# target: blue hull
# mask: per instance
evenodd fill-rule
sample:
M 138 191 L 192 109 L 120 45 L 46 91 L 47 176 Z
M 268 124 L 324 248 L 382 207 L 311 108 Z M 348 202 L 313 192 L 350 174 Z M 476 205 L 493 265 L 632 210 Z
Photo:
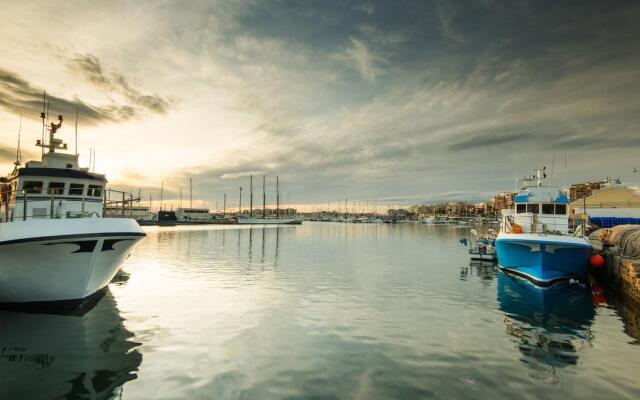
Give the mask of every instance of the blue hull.
M 520 240 L 516 238 L 498 238 L 495 243 L 499 266 L 507 271 L 520 275 L 540 284 L 546 284 L 565 279 L 575 279 L 584 281 L 588 279 L 589 260 L 592 254 L 592 246 L 561 242 L 553 242 L 542 240 Z

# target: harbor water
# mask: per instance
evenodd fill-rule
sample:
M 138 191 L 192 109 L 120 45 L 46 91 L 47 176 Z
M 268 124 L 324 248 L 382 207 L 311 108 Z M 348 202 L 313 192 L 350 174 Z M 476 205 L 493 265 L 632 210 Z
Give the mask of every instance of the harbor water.
M 218 226 L 146 227 L 147 237 L 137 247 L 103 297 L 83 315 L 64 315 L 0 311 L 0 399 L 118 399 L 479 399 L 640 398 L 640 319 L 635 308 L 613 299 L 593 298 L 590 288 L 572 284 L 539 291 L 523 281 L 504 275 L 492 266 L 470 266 L 466 250 L 457 239 L 469 236 L 469 228 L 415 224 L 304 223 L 300 226 Z

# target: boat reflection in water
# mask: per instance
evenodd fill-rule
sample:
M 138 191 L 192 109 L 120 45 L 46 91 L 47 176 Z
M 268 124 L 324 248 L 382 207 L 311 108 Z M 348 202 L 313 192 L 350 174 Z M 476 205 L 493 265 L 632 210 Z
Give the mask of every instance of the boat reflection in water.
M 54 398 L 110 398 L 122 393 L 122 384 L 137 377 L 136 373 L 142 361 L 142 355 L 135 349 L 139 344 L 130 340 L 133 334 L 124 328 L 116 303 L 111 293 L 107 289 L 100 299 L 81 311 L 70 314 L 45 314 L 0 310 L 0 399 L 21 399 Z
M 577 364 L 580 352 L 590 349 L 593 338 L 590 329 L 595 313 L 589 288 L 581 284 L 561 283 L 545 288 L 540 288 L 523 279 L 499 272 L 498 279 L 498 300 L 500 308 L 505 314 L 506 332 L 511 335 L 518 349 L 523 355 L 522 361 L 533 369 L 538 379 L 555 384 L 558 380 L 555 369 Z

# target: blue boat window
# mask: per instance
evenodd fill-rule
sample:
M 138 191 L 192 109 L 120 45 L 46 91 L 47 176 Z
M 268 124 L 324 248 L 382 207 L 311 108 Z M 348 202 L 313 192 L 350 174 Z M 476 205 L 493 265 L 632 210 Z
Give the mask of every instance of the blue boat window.
M 539 212 L 539 204 L 527 204 L 527 212 L 530 213 L 538 214 Z
M 517 204 L 516 207 L 516 213 L 525 213 L 526 211 L 526 204 Z
M 550 204 L 546 203 L 548 204 L 542 204 L 542 214 L 554 214 L 554 204 Z
M 555 207 L 555 214 L 565 215 L 567 211 L 567 206 L 564 204 L 556 204 Z

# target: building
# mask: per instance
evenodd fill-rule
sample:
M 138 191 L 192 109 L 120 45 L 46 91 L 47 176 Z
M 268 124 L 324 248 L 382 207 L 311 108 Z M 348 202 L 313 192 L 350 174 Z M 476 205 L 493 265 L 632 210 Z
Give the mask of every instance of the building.
M 119 206 L 108 206 L 104 208 L 104 217 L 127 218 L 140 219 L 144 218 L 148 218 L 150 215 L 150 210 L 148 206 L 133 206 L 125 205 L 125 207 Z
M 513 203 L 513 199 L 515 194 L 511 192 L 502 192 L 492 198 L 491 200 L 493 211 L 498 212 L 504 209 L 508 209 L 512 207 Z
M 608 186 L 620 186 L 621 184 L 619 179 L 614 180 L 608 178 L 604 180 L 595 181 L 591 182 L 587 182 L 576 184 L 570 186 L 570 202 L 573 202 L 577 200 L 582 198 L 591 196 L 593 191 L 601 189 Z
M 625 187 L 621 185 L 609 183 L 600 189 L 593 190 L 589 196 L 580 198 L 570 203 L 570 213 L 575 214 L 582 214 L 586 212 L 591 222 L 602 227 L 610 227 L 621 224 L 640 224 L 640 189 L 635 187 Z
M 177 208 L 175 212 L 178 221 L 208 221 L 213 219 L 213 216 L 209 212 L 209 208 Z
M 387 214 L 388 218 L 392 219 L 401 220 L 405 220 L 409 218 L 412 214 L 408 210 L 404 209 L 388 209 Z

